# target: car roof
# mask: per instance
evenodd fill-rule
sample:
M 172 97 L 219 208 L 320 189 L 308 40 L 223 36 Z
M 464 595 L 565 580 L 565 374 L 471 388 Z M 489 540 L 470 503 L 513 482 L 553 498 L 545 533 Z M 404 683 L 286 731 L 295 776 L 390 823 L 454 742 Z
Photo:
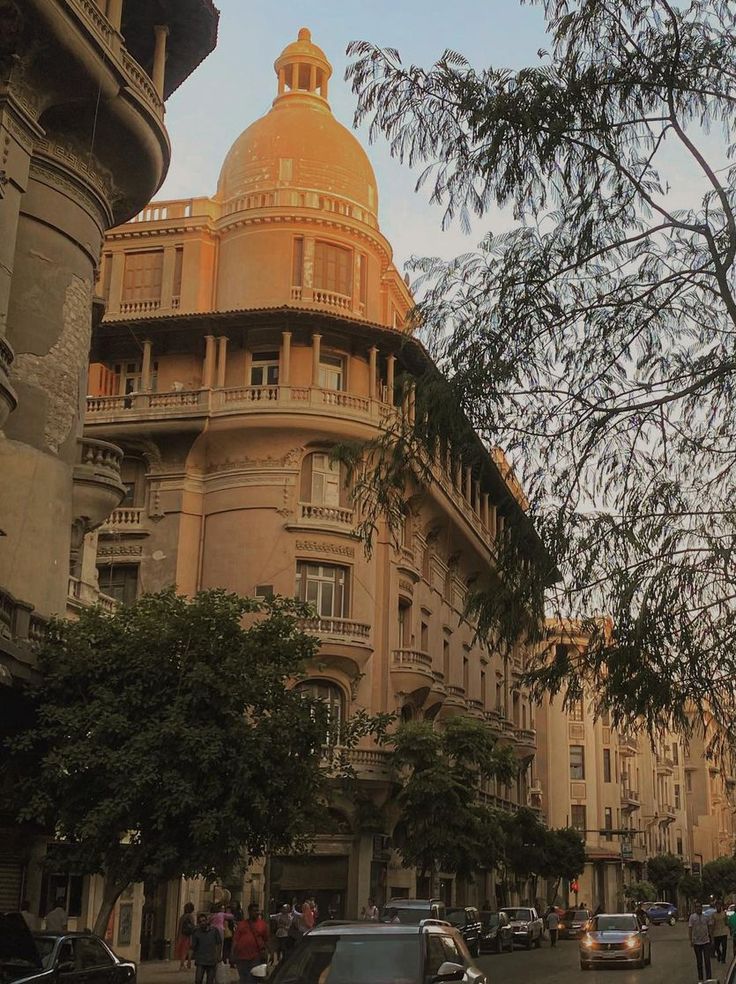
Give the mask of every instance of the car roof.
M 61 938 L 92 938 L 99 939 L 101 938 L 90 932 L 72 931 L 52 931 L 44 930 L 42 931 L 34 931 L 32 934 L 34 938 L 52 938 L 56 939 Z
M 444 903 L 441 899 L 437 898 L 424 899 L 420 899 L 395 897 L 388 900 L 383 907 L 398 907 L 400 905 L 405 908 L 410 907 L 424 907 L 428 905 L 443 905 Z
M 333 935 L 338 932 L 342 935 L 410 935 L 414 936 L 426 932 L 454 932 L 454 927 L 444 921 L 427 919 L 417 925 L 404 923 L 379 923 L 367 921 L 326 921 L 313 928 L 306 935 L 310 937 L 314 936 Z

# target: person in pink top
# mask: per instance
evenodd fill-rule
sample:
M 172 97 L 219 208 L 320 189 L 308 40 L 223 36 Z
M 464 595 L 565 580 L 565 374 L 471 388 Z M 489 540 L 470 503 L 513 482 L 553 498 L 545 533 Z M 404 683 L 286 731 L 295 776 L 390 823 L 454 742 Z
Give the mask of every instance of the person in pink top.
M 224 927 L 227 916 L 224 903 L 215 903 L 211 908 L 210 920 L 210 925 L 218 930 L 220 934 L 221 940 L 224 940 Z

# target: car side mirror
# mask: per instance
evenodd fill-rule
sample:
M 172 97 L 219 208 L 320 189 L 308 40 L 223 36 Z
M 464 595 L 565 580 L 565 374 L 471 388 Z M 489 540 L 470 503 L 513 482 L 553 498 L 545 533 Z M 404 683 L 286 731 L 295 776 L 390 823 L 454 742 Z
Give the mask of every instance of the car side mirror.
M 260 979 L 265 979 L 267 975 L 268 971 L 268 965 L 265 963 L 254 966 L 251 968 L 250 973 L 252 977 Z
M 436 974 L 432 979 L 433 982 L 443 982 L 462 981 L 465 975 L 465 970 L 464 966 L 450 961 L 446 961 L 440 965 Z

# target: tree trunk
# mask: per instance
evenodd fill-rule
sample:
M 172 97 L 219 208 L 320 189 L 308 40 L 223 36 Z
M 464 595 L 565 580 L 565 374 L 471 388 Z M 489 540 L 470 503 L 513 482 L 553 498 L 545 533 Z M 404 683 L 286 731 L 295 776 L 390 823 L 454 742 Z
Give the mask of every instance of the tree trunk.
M 102 901 L 93 928 L 93 933 L 104 939 L 111 914 L 118 899 L 126 886 L 124 885 L 118 885 L 105 879 L 105 886 Z
M 556 881 L 552 895 L 550 898 L 548 892 L 548 902 L 550 905 L 554 904 L 558 894 L 561 881 L 561 876 L 559 876 Z

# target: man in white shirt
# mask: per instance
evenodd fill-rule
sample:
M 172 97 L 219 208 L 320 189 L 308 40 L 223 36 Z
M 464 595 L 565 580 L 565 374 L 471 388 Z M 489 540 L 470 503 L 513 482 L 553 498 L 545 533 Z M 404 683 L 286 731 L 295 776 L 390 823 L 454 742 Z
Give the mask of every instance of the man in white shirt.
M 713 919 L 703 914 L 701 902 L 696 902 L 694 912 L 689 916 L 688 925 L 689 942 L 695 953 L 699 983 L 711 978 L 711 948 L 713 936 Z
M 45 921 L 45 929 L 50 932 L 59 933 L 65 933 L 67 930 L 68 916 L 66 911 L 59 903 L 58 905 L 46 914 Z

